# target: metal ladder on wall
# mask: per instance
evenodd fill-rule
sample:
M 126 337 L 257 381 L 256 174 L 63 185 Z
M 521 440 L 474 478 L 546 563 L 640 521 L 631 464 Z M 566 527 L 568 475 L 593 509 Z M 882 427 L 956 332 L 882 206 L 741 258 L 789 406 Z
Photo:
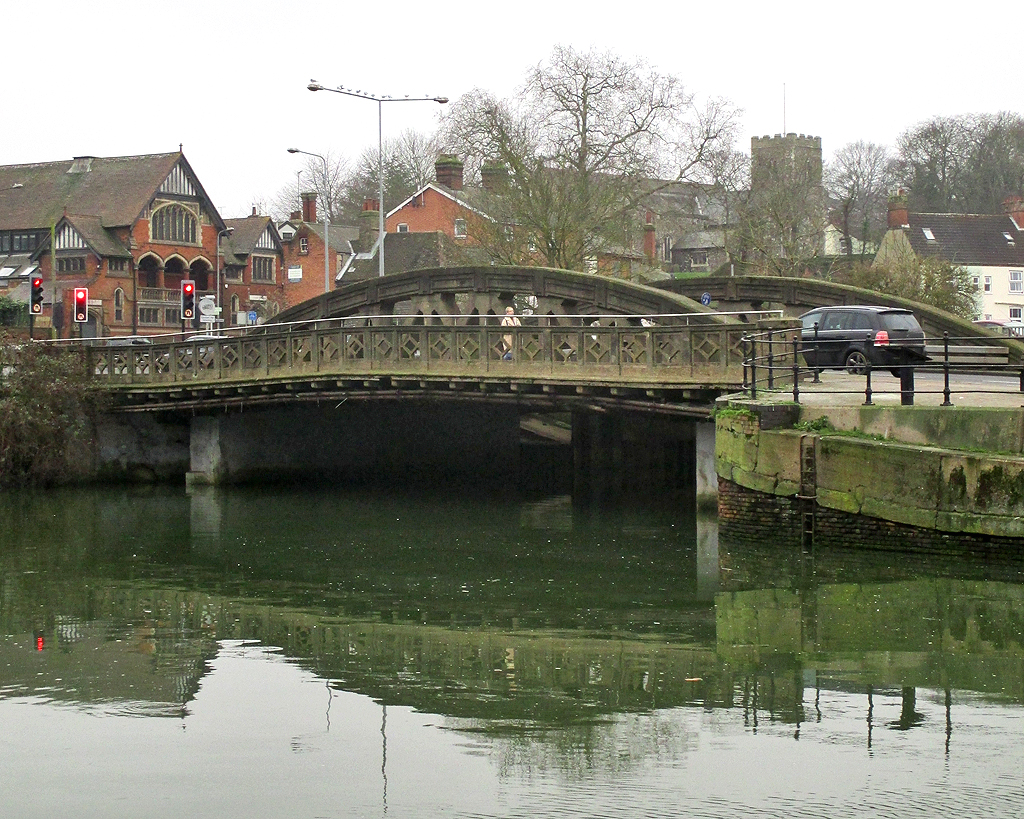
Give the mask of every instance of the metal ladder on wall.
M 818 437 L 814 435 L 803 435 L 800 440 L 800 490 L 798 495 L 799 509 L 801 520 L 801 546 L 805 555 L 813 554 L 814 540 L 816 499 L 816 454 L 815 445 Z

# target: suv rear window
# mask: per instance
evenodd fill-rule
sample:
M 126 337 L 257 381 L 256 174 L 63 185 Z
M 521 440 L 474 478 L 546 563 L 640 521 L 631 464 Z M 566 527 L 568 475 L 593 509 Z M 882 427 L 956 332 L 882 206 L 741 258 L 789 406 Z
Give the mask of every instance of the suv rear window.
M 920 329 L 919 323 L 912 313 L 906 312 L 887 312 L 881 314 L 884 324 L 887 329 L 902 330 L 916 330 Z

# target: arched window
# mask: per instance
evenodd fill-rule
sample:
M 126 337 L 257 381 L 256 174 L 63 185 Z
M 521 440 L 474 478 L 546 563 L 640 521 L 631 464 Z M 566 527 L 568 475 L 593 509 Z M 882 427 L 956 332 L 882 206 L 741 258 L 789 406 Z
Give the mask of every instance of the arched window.
M 114 319 L 115 323 L 124 323 L 124 294 L 123 289 L 119 288 L 114 291 L 113 297 L 114 305 Z
M 233 322 L 237 317 L 240 307 L 240 303 L 239 298 L 236 294 L 231 296 L 230 305 L 231 318 Z
M 193 213 L 180 205 L 173 204 L 156 210 L 152 215 L 151 222 L 152 240 L 157 241 L 177 242 L 193 244 L 197 244 L 197 219 Z

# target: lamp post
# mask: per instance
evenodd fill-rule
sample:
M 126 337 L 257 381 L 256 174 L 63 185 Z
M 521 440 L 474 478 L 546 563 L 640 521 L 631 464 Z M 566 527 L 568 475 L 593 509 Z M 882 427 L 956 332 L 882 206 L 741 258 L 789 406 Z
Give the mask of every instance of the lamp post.
M 221 240 L 223 236 L 230 236 L 235 229 L 231 227 L 228 227 L 218 232 L 216 244 L 216 260 L 217 264 L 216 273 L 216 286 L 217 290 L 215 303 L 218 310 L 217 316 L 223 327 L 223 318 L 221 309 L 222 305 L 221 266 Z
M 327 87 L 312 79 L 306 87 L 311 91 L 318 91 L 325 90 L 344 95 L 374 101 L 378 106 L 378 240 L 379 244 L 378 261 L 379 276 L 384 276 L 384 241 L 385 237 L 384 222 L 384 204 L 383 197 L 384 186 L 382 140 L 382 111 L 384 102 L 406 102 L 431 101 L 441 104 L 446 104 L 449 100 L 445 96 L 403 97 L 395 97 L 371 94 L 360 90 L 354 90 L 339 86 L 335 88 Z
M 301 154 L 319 158 L 324 165 L 324 194 L 322 194 L 324 215 L 324 239 L 325 271 L 325 293 L 330 292 L 330 249 L 329 240 L 330 206 L 327 191 L 329 176 L 328 162 L 323 155 L 294 148 L 288 148 L 287 151 L 292 154 Z

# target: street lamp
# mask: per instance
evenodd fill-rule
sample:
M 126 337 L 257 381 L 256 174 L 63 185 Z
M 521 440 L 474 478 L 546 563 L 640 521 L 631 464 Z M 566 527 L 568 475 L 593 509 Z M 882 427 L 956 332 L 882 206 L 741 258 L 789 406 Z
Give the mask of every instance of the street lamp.
M 327 194 L 329 175 L 328 162 L 324 156 L 316 153 L 304 151 L 296 148 L 288 148 L 287 151 L 292 154 L 301 154 L 318 158 L 322 161 L 324 168 L 324 193 L 322 197 L 324 214 L 324 244 L 325 266 L 325 294 L 330 292 L 329 230 L 330 218 L 330 205 Z
M 307 86 L 308 90 L 313 91 L 325 90 L 340 94 L 376 102 L 378 106 L 378 207 L 379 214 L 378 225 L 378 240 L 380 247 L 378 254 L 378 264 L 379 276 L 384 276 L 384 241 L 385 237 L 384 222 L 384 207 L 383 194 L 384 186 L 382 140 L 382 110 L 384 102 L 405 102 L 432 101 L 442 105 L 448 103 L 448 98 L 443 96 L 405 97 L 395 97 L 371 94 L 360 90 L 347 89 L 342 86 L 331 88 L 324 86 L 315 80 L 311 80 Z
M 221 283 L 221 238 L 224 236 L 229 236 L 234 232 L 234 227 L 228 227 L 218 232 L 216 244 L 216 298 L 215 303 L 218 310 L 217 317 L 223 325 L 223 318 L 221 308 L 222 304 Z

